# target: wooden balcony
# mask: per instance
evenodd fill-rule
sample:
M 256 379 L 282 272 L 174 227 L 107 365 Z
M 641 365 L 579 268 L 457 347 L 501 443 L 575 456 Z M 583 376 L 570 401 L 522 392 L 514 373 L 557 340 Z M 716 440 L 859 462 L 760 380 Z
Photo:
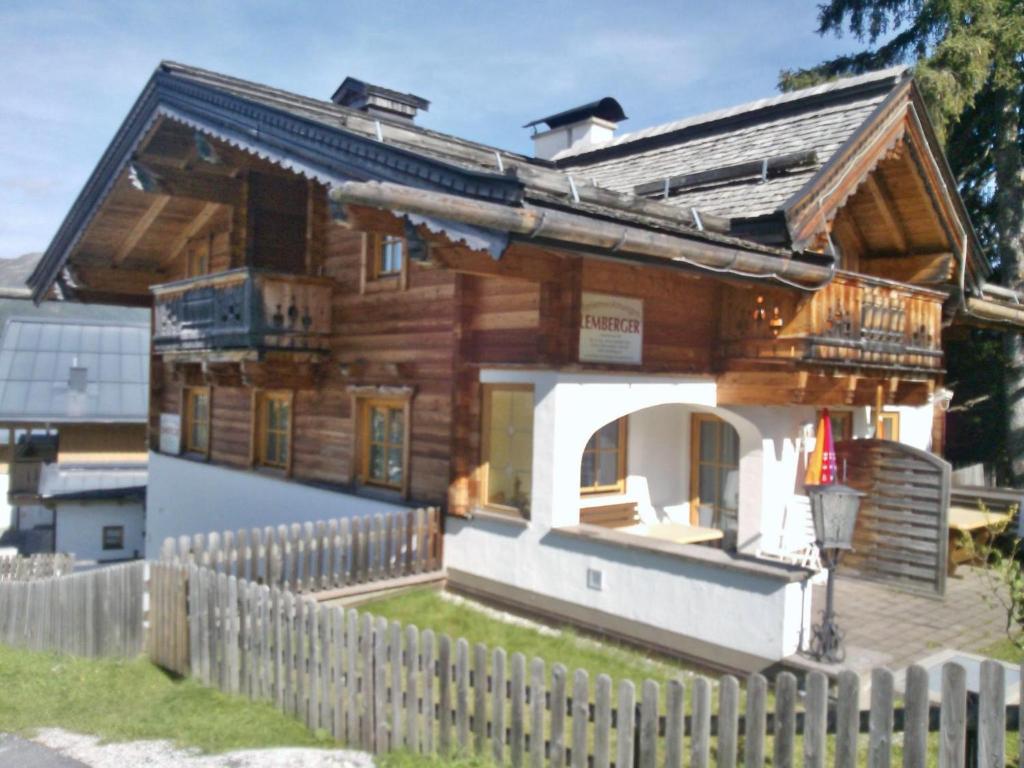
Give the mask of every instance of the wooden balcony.
M 9 477 L 8 498 L 11 503 L 28 503 L 38 498 L 39 484 L 43 462 L 39 460 L 21 460 L 10 464 Z
M 823 289 L 802 298 L 785 293 L 729 288 L 723 309 L 721 360 L 726 369 L 739 367 L 737 363 L 783 364 L 787 362 L 806 367 L 868 373 L 896 377 L 927 378 L 942 372 L 941 327 L 942 293 L 841 273 Z
M 243 268 L 178 281 L 153 287 L 155 310 L 153 345 L 156 352 L 225 351 L 250 351 L 283 350 L 305 352 L 326 352 L 331 324 L 331 283 L 329 279 Z

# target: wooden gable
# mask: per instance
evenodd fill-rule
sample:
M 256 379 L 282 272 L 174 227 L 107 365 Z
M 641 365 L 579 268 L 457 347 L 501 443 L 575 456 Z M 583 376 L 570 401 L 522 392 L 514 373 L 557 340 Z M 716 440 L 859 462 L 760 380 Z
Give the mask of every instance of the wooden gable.
M 913 284 L 947 287 L 955 282 L 956 265 L 965 253 L 974 257 L 976 270 L 980 253 L 969 221 L 915 86 L 909 81 L 891 94 L 866 124 L 859 129 L 821 172 L 785 206 L 787 221 L 795 248 L 824 251 L 831 245 L 839 252 L 843 269 Z

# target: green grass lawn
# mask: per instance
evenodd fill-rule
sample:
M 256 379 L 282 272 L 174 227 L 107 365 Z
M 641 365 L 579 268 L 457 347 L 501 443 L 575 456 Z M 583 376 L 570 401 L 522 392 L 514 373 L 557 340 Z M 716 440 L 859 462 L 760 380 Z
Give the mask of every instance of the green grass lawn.
M 85 659 L 14 649 L 0 644 L 0 732 L 28 734 L 41 727 L 58 727 L 72 732 L 95 735 L 106 741 L 168 740 L 180 747 L 196 747 L 206 752 L 219 752 L 242 748 L 336 746 L 327 736 L 310 734 L 304 726 L 266 704 L 228 696 L 190 680 L 176 680 L 142 658 L 129 661 Z
M 979 653 L 987 657 L 1018 664 L 1024 662 L 1024 650 L 1020 649 L 1011 639 L 1006 638 L 984 649 Z
M 571 628 L 561 626 L 556 634 L 544 633 L 530 626 L 521 626 L 488 616 L 471 602 L 446 600 L 437 589 L 425 588 L 407 591 L 359 605 L 358 610 L 440 633 L 446 633 L 454 639 L 464 638 L 472 645 L 479 642 L 486 644 L 491 652 L 496 647 L 504 648 L 509 655 L 519 651 L 529 660 L 537 656 L 545 661 L 549 669 L 555 663 L 562 663 L 571 674 L 575 669 L 586 669 L 592 683 L 599 673 L 609 674 L 616 683 L 627 678 L 636 684 L 639 697 L 641 683 L 646 679 L 656 680 L 662 685 L 671 679 L 685 679 L 695 674 L 695 669 L 673 661 L 657 658 L 626 646 L 582 636 Z
M 173 678 L 141 657 L 134 660 L 93 660 L 22 650 L 0 645 L 0 732 L 31 736 L 38 728 L 57 727 L 75 733 L 94 735 L 109 743 L 142 740 L 168 740 L 180 748 L 195 747 L 207 753 L 278 747 L 318 747 L 341 748 L 326 733 L 311 734 L 303 725 L 264 703 L 255 703 L 241 697 L 229 696 L 191 681 Z M 484 759 L 452 759 L 398 753 L 377 757 L 379 768 L 487 768 L 491 763 Z

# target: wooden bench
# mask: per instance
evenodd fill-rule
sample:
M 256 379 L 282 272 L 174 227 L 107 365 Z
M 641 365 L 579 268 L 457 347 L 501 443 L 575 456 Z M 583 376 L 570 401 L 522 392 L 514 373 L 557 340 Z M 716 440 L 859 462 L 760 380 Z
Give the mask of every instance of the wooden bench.
M 957 566 L 962 563 L 977 561 L 977 548 L 989 542 L 994 532 L 999 533 L 1011 524 L 1011 517 L 1020 512 L 1023 491 L 1015 489 L 960 485 L 952 487 L 950 495 L 949 526 L 948 574 L 953 575 Z
M 620 502 L 606 505 L 582 507 L 580 511 L 580 523 L 610 528 L 621 528 L 636 525 L 639 521 L 637 502 Z

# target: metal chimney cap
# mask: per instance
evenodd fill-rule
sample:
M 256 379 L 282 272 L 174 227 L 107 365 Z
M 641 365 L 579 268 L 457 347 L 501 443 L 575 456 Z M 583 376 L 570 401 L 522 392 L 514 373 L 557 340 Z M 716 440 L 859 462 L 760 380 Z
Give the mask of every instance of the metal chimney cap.
M 522 127 L 529 128 L 544 123 L 551 129 L 579 122 L 588 118 L 595 117 L 613 123 L 617 123 L 628 119 L 618 101 L 610 96 L 548 116 L 531 121 Z

